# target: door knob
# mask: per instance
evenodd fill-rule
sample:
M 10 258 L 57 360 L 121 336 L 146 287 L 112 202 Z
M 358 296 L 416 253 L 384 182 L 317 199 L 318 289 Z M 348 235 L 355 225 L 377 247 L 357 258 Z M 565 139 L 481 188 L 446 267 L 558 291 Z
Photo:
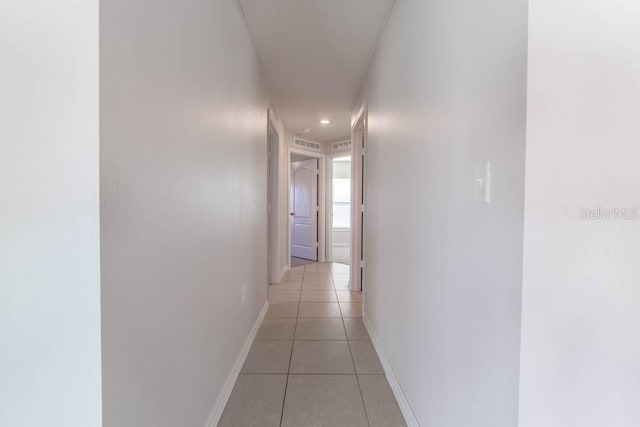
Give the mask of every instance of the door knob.
M 295 216 L 295 213 L 291 212 L 293 213 L 290 213 L 291 216 Z

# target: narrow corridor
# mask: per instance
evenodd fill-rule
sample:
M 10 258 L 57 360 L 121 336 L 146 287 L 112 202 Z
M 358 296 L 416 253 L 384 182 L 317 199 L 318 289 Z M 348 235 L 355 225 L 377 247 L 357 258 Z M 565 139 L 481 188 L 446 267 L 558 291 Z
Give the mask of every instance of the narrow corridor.
M 361 318 L 361 293 L 347 291 L 349 267 L 341 264 L 316 263 L 292 268 L 281 283 L 270 287 L 269 296 L 270 308 L 262 324 L 220 421 L 220 426 L 405 426 L 403 419 Z

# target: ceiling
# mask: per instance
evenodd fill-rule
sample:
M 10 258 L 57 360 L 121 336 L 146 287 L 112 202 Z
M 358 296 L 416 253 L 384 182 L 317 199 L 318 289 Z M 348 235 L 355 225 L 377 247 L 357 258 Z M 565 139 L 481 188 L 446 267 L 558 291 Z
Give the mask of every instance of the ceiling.
M 244 13 L 280 115 L 289 131 L 317 140 L 326 141 L 335 140 L 350 135 L 351 110 L 354 106 L 360 87 L 394 0 L 240 0 Z M 330 125 L 320 125 L 320 119 L 331 119 Z M 308 134 L 301 131 L 306 128 L 312 129 Z

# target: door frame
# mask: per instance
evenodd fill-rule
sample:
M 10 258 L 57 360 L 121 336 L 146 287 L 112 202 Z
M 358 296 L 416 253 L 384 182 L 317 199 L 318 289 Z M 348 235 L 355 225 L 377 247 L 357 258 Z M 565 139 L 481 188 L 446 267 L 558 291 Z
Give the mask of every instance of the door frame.
M 287 210 L 286 214 L 288 219 L 288 228 L 287 232 L 288 236 L 288 256 L 287 263 L 288 269 L 291 269 L 291 247 L 292 243 L 291 226 L 291 214 L 292 209 L 291 190 L 291 155 L 295 153 L 319 160 L 318 171 L 319 169 L 318 190 L 319 205 L 318 226 L 318 262 L 325 262 L 326 258 L 326 183 L 326 155 L 321 153 L 315 153 L 289 146 L 287 156 Z
M 316 157 L 303 157 L 296 159 L 292 158 L 292 165 L 290 173 L 292 184 L 290 190 L 290 196 L 292 201 L 291 218 L 291 226 L 292 240 L 297 243 L 298 237 L 297 231 L 299 225 L 307 230 L 299 237 L 304 237 L 304 242 L 298 242 L 295 246 L 292 241 L 291 247 L 292 257 L 296 257 L 310 261 L 318 262 L 319 258 L 319 235 L 320 215 L 319 208 L 320 204 L 319 183 L 320 176 L 319 171 L 319 161 Z M 308 201 L 299 207 L 298 205 L 299 177 L 303 179 L 300 183 L 309 197 L 302 197 Z M 294 245 L 296 250 L 294 255 Z
M 368 108 L 366 99 L 352 121 L 351 133 L 352 179 L 351 212 L 352 216 L 351 221 L 352 226 L 351 233 L 351 263 L 349 288 L 353 291 L 363 291 L 366 275 L 364 271 L 365 262 L 362 250 L 366 247 L 366 211 L 365 206 L 367 198 L 366 189 L 366 149 L 368 136 Z
M 279 283 L 281 274 L 278 267 L 280 264 L 279 255 L 280 239 L 279 210 L 281 196 L 279 187 L 280 147 L 280 135 L 270 108 L 268 110 L 267 149 L 267 241 L 267 269 L 268 285 L 272 283 Z

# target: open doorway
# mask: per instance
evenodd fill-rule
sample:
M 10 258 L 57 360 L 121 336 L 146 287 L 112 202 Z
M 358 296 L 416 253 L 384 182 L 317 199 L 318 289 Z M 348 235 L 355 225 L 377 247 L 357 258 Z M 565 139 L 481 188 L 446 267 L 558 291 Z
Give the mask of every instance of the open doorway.
M 331 197 L 332 201 L 331 210 L 331 260 L 337 263 L 350 265 L 351 217 L 351 154 L 331 158 Z
M 321 245 L 321 237 L 324 229 L 323 225 L 324 217 L 322 213 L 322 205 L 321 170 L 323 166 L 323 158 L 297 152 L 290 152 L 290 159 L 289 209 L 290 221 L 290 263 L 291 267 L 323 261 L 324 256 Z

